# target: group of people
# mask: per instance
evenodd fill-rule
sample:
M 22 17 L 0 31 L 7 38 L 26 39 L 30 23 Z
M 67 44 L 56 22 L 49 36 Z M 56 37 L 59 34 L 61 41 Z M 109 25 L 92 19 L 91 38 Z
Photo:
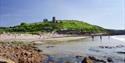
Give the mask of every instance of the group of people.
M 94 41 L 95 35 L 91 35 L 92 40 Z M 99 35 L 100 40 L 102 40 L 102 36 L 104 35 Z M 109 38 L 111 37 L 109 36 L 108 36 Z

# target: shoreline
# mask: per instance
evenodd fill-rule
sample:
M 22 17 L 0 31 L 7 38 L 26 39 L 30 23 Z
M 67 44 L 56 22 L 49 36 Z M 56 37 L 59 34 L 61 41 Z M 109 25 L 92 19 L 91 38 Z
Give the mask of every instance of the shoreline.
M 89 37 L 82 36 L 84 37 L 80 36 L 77 36 L 73 37 L 75 36 L 71 36 L 69 37 L 65 37 L 53 38 L 46 39 L 43 41 L 47 42 L 50 41 L 55 42 L 59 42 L 72 41 L 81 39 L 85 39 Z
M 38 43 L 42 42 L 40 43 L 51 41 L 53 42 L 54 41 L 58 42 L 67 41 L 77 40 L 82 39 L 89 38 L 86 36 L 73 36 L 69 35 L 71 36 L 66 35 L 62 35 L 56 34 L 57 35 L 47 34 L 42 35 L 38 36 L 40 35 L 25 34 L 1 34 L 0 37 L 0 42 L 11 42 L 15 41 L 24 42 L 34 43 Z

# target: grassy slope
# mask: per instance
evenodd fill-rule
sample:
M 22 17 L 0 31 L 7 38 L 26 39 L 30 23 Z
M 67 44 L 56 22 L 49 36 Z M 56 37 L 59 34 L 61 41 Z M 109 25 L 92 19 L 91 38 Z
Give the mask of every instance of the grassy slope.
M 89 24 L 85 22 L 76 20 L 62 20 L 61 19 L 63 28 L 69 28 L 82 29 L 86 31 L 91 31 L 100 32 L 104 31 L 104 28 L 94 25 Z
M 58 20 L 58 23 L 52 23 L 52 21 L 45 22 L 41 22 L 29 23 L 22 23 L 19 25 L 15 26 L 8 30 L 10 30 L 16 32 L 14 31 L 18 32 L 22 31 L 20 32 L 33 32 L 36 31 L 34 32 L 41 31 L 45 31 L 44 28 L 54 29 L 58 28 L 59 29 L 65 28 L 70 29 L 81 29 L 85 31 L 96 32 L 103 32 L 104 30 L 104 28 L 98 26 L 92 25 L 82 21 L 74 20 Z M 2 31 L 5 29 L 0 29 Z

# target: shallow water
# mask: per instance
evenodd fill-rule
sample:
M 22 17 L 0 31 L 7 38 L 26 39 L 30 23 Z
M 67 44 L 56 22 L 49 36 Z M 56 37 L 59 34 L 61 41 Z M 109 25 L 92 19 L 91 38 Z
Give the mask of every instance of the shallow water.
M 93 41 L 91 38 L 83 39 L 75 41 L 69 42 L 63 42 L 62 44 L 62 42 L 59 44 L 53 44 L 39 45 L 38 48 L 44 51 L 43 52 L 43 53 L 48 54 L 49 59 L 47 59 L 46 58 L 45 63 L 47 63 L 48 60 L 52 60 L 58 63 L 63 63 L 65 61 L 69 61 L 75 63 L 80 63 L 82 61 L 83 57 L 90 56 L 92 56 L 105 60 L 109 57 L 111 57 L 112 58 L 114 62 L 112 63 L 124 63 L 125 57 L 125 53 L 124 55 L 125 49 L 125 41 L 121 41 L 117 39 L 114 39 L 114 37 L 117 38 L 117 37 L 119 38 L 120 36 L 103 36 L 101 41 L 100 37 L 97 36 L 98 37 L 95 37 Z M 117 53 L 119 52 L 124 52 L 122 53 Z

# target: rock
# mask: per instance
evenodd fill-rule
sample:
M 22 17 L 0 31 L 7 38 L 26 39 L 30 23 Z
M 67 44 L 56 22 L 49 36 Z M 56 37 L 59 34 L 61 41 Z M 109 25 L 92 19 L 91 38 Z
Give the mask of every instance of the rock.
M 116 47 L 110 46 L 99 46 L 99 48 L 104 48 L 111 49 Z
M 18 44 L 8 44 L 10 45 L 6 44 L 0 44 L 0 57 L 4 58 L 11 59 L 11 61 L 13 61 L 15 63 L 41 63 L 42 61 L 43 58 L 44 60 L 44 55 L 43 55 L 41 51 L 40 53 L 40 50 L 31 46 L 32 45 Z M 6 62 L 8 63 L 7 60 Z
M 96 58 L 92 56 L 89 56 L 90 59 L 95 61 L 96 62 L 101 62 L 106 63 L 106 61 L 99 59 Z
M 2 61 L 0 61 L 0 63 L 6 63 L 8 62 Z
M 81 58 L 83 56 L 76 55 L 78 56 L 74 56 L 77 58 Z
M 99 48 L 106 48 L 103 46 L 99 46 Z
M 122 54 L 125 54 L 125 52 L 120 52 L 122 51 L 116 53 Z
M 115 48 L 110 46 L 105 46 L 105 48 L 110 49 Z
M 90 58 L 86 57 L 82 60 L 82 62 L 80 63 L 93 63 L 93 62 Z
M 117 45 L 116 48 L 120 48 L 125 46 L 124 45 Z
M 55 46 L 53 46 L 48 46 L 45 48 L 51 48 Z
M 89 56 L 90 59 L 95 60 L 96 60 L 96 58 L 92 56 Z
M 51 60 L 52 61 L 48 61 L 48 63 L 55 63 L 55 61 Z
M 63 63 L 72 63 L 74 62 L 66 61 Z
M 110 57 L 108 57 L 107 60 L 109 62 L 113 62 L 112 58 Z

